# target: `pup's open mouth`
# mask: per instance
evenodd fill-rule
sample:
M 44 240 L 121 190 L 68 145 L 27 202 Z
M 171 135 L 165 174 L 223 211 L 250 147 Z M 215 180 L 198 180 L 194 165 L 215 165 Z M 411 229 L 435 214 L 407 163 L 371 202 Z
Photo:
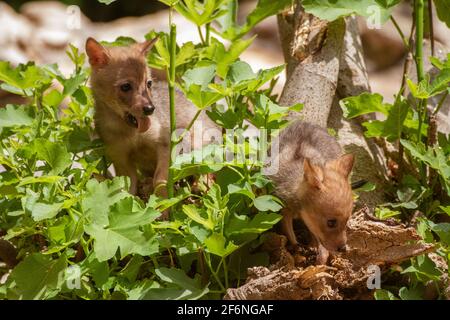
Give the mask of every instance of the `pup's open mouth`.
M 146 116 L 140 117 L 136 117 L 130 113 L 128 111 L 125 115 L 125 120 L 127 124 L 134 128 L 138 129 L 138 131 L 142 133 L 147 131 L 149 129 L 151 122 L 150 117 Z

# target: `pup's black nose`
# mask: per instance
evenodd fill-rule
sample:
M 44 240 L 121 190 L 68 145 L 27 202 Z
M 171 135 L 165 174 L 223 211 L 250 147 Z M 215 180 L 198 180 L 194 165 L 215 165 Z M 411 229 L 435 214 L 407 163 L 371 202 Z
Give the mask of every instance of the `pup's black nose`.
M 143 107 L 143 111 L 144 115 L 148 116 L 153 114 L 153 113 L 155 109 L 156 108 L 152 105 L 148 106 Z
M 347 247 L 348 246 L 344 245 L 338 248 L 339 253 L 340 252 L 346 252 L 347 251 Z

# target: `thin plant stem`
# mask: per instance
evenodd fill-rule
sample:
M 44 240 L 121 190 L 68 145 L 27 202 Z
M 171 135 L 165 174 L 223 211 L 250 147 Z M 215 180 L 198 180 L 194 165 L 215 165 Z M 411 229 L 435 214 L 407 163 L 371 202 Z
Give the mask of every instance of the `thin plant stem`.
M 207 23 L 205 26 L 206 31 L 205 40 L 205 45 L 208 46 L 209 46 L 210 42 L 210 23 Z
M 217 274 L 212 267 L 211 262 L 209 258 L 203 250 L 205 261 L 212 274 L 219 286 L 223 293 L 224 292 L 226 291 L 226 290 Z
M 431 55 L 434 56 L 435 54 L 435 48 L 434 33 L 433 14 L 433 4 L 432 0 L 428 0 L 428 8 L 429 26 L 429 34 L 431 45 Z
M 424 78 L 423 50 L 424 28 L 424 0 L 415 0 L 415 12 L 416 30 L 415 53 L 415 60 L 416 64 L 417 76 L 418 83 L 425 79 Z M 418 128 L 418 141 L 421 141 L 422 135 L 422 126 L 426 115 L 424 111 L 426 107 L 426 99 L 420 99 L 418 106 L 419 125 Z
M 448 89 L 443 95 L 438 104 L 434 112 L 433 111 L 433 115 L 437 115 L 437 114 L 443 105 L 446 99 L 449 94 L 449 93 Z
M 167 187 L 168 197 L 171 198 L 174 196 L 174 182 L 172 166 L 173 162 L 173 152 L 176 146 L 176 144 L 173 138 L 176 128 L 175 98 L 175 87 L 176 55 L 176 25 L 171 23 L 170 28 L 170 55 L 169 78 L 169 94 L 170 116 L 170 150 L 169 163 L 168 176 Z
M 400 36 L 402 40 L 404 45 L 409 52 L 410 49 L 410 42 L 406 37 L 400 27 L 398 23 L 395 18 L 394 18 L 391 14 L 390 19 Z
M 400 88 L 398 95 L 402 94 L 401 95 L 406 98 L 407 94 L 406 85 L 407 74 L 413 59 L 413 54 L 411 44 L 414 35 L 415 25 L 416 27 L 415 20 L 416 19 L 412 19 L 412 22 L 409 35 L 407 42 L 408 46 L 406 47 L 408 51 L 403 67 L 403 73 L 402 80 Z M 404 149 L 403 144 L 399 143 L 399 160 L 398 164 L 399 166 L 398 175 L 398 179 L 401 180 L 403 176 L 404 168 L 405 164 L 404 159 Z M 404 37 L 402 32 L 400 28 L 396 29 L 399 31 L 402 38 Z M 401 133 L 401 138 L 404 138 L 404 132 Z M 399 25 L 394 19 L 393 23 Z
M 206 44 L 205 39 L 202 33 L 201 27 L 199 26 L 197 26 L 198 33 L 201 41 L 204 46 Z
M 228 274 L 228 269 L 226 261 L 226 258 L 222 258 L 223 264 L 224 275 L 225 281 L 225 287 L 227 288 L 229 287 Z
M 199 109 L 196 113 L 191 121 L 180 136 L 177 140 L 177 144 L 179 144 L 183 139 L 185 135 L 189 132 L 193 125 L 200 115 L 203 110 L 201 109 Z
M 413 53 L 410 44 L 408 48 L 408 53 L 405 60 L 403 71 L 403 75 L 402 82 L 400 90 L 403 90 L 403 95 L 405 96 L 407 91 L 402 89 L 405 88 L 406 82 L 407 73 L 413 59 Z M 414 35 L 414 31 L 416 26 L 414 18 L 413 21 L 411 25 L 410 34 L 408 39 L 408 43 L 411 44 L 412 39 Z

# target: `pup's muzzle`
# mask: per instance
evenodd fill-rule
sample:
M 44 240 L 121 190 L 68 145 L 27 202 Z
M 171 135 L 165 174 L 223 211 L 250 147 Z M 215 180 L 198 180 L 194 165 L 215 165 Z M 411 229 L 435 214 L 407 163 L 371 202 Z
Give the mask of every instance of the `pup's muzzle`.
M 148 106 L 143 107 L 143 111 L 144 115 L 148 116 L 153 114 L 154 110 L 155 112 L 155 107 L 152 105 Z

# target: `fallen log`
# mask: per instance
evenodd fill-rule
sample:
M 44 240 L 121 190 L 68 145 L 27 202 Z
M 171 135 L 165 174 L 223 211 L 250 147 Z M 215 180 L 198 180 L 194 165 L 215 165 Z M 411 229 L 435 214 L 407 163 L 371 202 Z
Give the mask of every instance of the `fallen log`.
M 344 253 L 340 253 L 333 256 L 328 266 L 305 265 L 305 258 L 301 252 L 307 252 L 309 248 L 300 248 L 299 253 L 291 254 L 286 247 L 286 238 L 280 235 L 272 234 L 268 236 L 264 248 L 270 253 L 273 264 L 268 267 L 253 267 L 248 270 L 248 278 L 245 284 L 238 288 L 228 289 L 224 299 L 233 300 L 241 300 L 250 299 L 254 300 L 277 299 L 301 300 L 308 299 L 350 299 L 355 298 L 355 291 L 361 297 L 369 298 L 371 291 L 367 285 L 367 281 L 378 269 L 382 274 L 391 266 L 416 256 L 431 252 L 435 249 L 432 244 L 423 243 L 414 228 L 399 224 L 393 226 L 391 222 L 387 223 L 367 218 L 369 209 L 365 207 L 356 212 L 348 224 L 348 250 Z

